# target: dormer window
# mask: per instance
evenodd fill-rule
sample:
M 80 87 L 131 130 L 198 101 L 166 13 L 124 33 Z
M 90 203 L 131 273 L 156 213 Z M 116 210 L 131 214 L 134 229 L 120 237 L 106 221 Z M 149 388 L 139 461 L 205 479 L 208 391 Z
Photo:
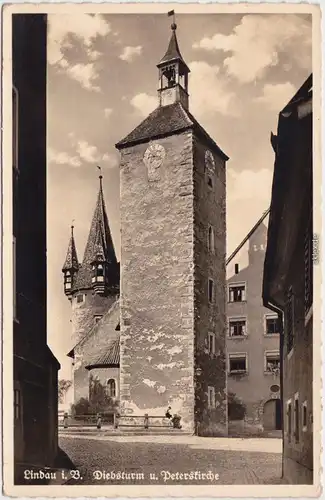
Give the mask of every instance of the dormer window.
M 71 290 L 72 286 L 72 276 L 70 271 L 66 271 L 65 273 L 64 280 L 64 286 L 65 290 Z
M 104 268 L 103 264 L 92 265 L 93 274 L 92 279 L 92 283 L 100 282 L 104 282 Z

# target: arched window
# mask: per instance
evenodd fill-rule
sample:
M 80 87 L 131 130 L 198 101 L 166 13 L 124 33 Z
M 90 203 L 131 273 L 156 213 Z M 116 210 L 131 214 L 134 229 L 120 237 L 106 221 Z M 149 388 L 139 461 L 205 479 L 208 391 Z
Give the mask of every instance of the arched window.
M 116 384 L 114 379 L 109 379 L 107 382 L 106 389 L 106 393 L 108 397 L 115 397 L 116 395 Z

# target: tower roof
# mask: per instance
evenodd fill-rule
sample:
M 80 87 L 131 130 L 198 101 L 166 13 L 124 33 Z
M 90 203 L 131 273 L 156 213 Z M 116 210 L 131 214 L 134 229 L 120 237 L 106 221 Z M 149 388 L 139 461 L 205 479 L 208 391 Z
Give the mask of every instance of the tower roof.
M 70 238 L 66 257 L 65 262 L 63 266 L 62 271 L 69 271 L 73 270 L 77 271 L 79 267 L 78 259 L 77 254 L 76 248 L 73 231 L 74 227 L 72 224 L 71 229 L 71 234 Z
M 170 135 L 192 129 L 199 135 L 203 136 L 206 141 L 209 142 L 212 147 L 217 150 L 221 157 L 225 160 L 229 159 L 227 155 L 223 152 L 188 110 L 184 108 L 179 101 L 168 106 L 158 107 L 146 118 L 129 134 L 123 139 L 116 144 L 117 149 L 120 149 Z
M 103 255 L 107 263 L 117 263 L 116 259 L 115 252 L 111 236 L 108 220 L 104 199 L 102 185 L 102 176 L 99 176 L 100 182 L 98 195 L 94 213 L 86 246 L 82 265 L 88 265 L 95 261 L 98 252 Z
M 176 34 L 176 30 L 177 26 L 174 22 L 171 26 L 172 32 L 168 47 L 166 53 L 157 66 L 159 67 L 168 63 L 173 62 L 178 60 L 179 61 L 185 66 L 189 73 L 190 71 L 183 58 L 180 52 L 180 51 Z
M 93 262 L 105 262 L 108 264 L 112 264 L 117 267 L 117 261 L 108 221 L 102 186 L 102 176 L 99 177 L 100 183 L 99 190 L 96 204 L 84 253 L 82 264 L 79 269 L 78 274 L 74 288 L 76 289 L 87 288 L 91 286 L 92 266 Z

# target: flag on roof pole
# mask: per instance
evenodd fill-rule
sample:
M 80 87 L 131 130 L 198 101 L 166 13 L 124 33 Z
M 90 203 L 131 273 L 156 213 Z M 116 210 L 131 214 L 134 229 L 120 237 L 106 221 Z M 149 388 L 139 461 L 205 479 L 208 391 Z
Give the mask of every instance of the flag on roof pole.
M 168 17 L 173 16 L 175 14 L 174 11 L 175 10 L 172 10 L 168 12 Z

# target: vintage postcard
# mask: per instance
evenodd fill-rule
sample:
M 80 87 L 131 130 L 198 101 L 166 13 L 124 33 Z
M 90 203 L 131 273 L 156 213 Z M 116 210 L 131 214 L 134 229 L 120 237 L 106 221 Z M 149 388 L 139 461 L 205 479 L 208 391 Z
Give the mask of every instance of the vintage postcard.
M 320 495 L 321 445 L 321 138 L 320 134 L 321 86 L 320 6 L 305 4 L 45 4 L 6 4 L 3 9 L 3 158 L 2 167 L 3 213 L 3 454 L 4 494 L 19 497 L 314 497 Z

